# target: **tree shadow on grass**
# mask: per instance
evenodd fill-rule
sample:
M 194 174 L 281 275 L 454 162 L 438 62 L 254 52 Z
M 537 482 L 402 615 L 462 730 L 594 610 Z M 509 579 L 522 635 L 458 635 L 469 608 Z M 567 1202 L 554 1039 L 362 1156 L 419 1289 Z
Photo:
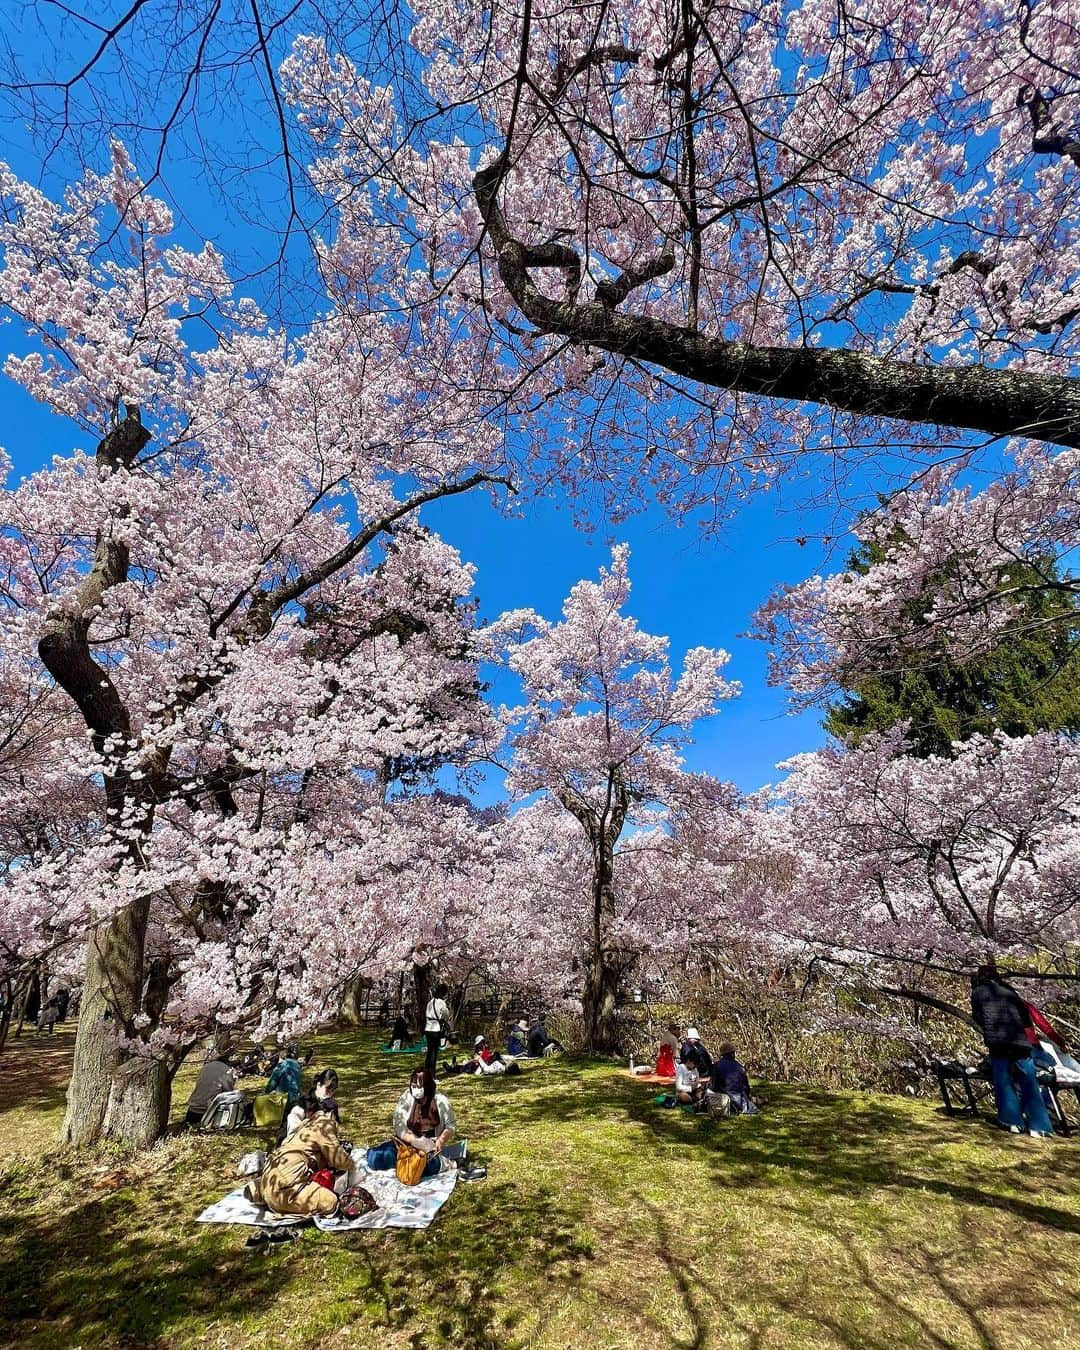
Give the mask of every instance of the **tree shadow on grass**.
M 689 1339 L 681 1340 L 672 1335 L 672 1345 L 678 1350 L 702 1350 L 706 1343 L 706 1316 L 702 1309 L 699 1297 L 695 1290 L 695 1280 L 689 1275 L 684 1262 L 673 1250 L 670 1225 L 662 1210 L 639 1194 L 634 1198 L 650 1215 L 656 1230 L 656 1251 L 675 1285 L 690 1326 Z
M 66 1027 L 51 1036 L 38 1037 L 31 1028 L 18 1042 L 10 1038 L 0 1056 L 0 1118 L 7 1112 L 21 1108 L 43 1113 L 64 1105 L 67 1083 L 70 1077 L 74 1038 L 73 1031 Z
M 0 1277 L 0 1342 L 53 1348 L 59 1344 L 151 1345 L 167 1344 L 170 1328 L 187 1318 L 237 1318 L 271 1297 L 299 1272 L 294 1262 L 254 1263 L 243 1247 L 222 1241 L 192 1241 L 188 1232 L 174 1243 L 161 1233 L 146 1235 L 139 1228 L 145 1220 L 137 1199 L 120 1193 L 90 1199 L 75 1209 L 56 1214 L 0 1219 L 0 1249 L 6 1253 Z
M 295 1284 L 308 1285 L 313 1302 L 331 1290 L 344 1304 L 343 1321 L 409 1332 L 417 1350 L 446 1345 L 498 1346 L 527 1313 L 498 1299 L 500 1275 L 521 1264 L 533 1279 L 576 1282 L 592 1252 L 579 1236 L 580 1212 L 531 1176 L 521 1183 L 459 1183 L 444 1213 L 428 1231 L 332 1235 L 305 1228 L 298 1241 L 249 1253 L 242 1244 L 251 1230 L 235 1225 L 192 1230 L 193 1196 L 156 1188 L 153 1197 L 134 1189 L 94 1197 L 65 1212 L 0 1215 L 0 1343 L 51 1349 L 59 1344 L 167 1346 L 190 1321 L 228 1324 L 272 1308 Z M 325 1245 L 333 1274 L 328 1285 L 325 1259 L 312 1263 L 315 1245 Z M 153 1212 L 154 1228 L 146 1231 L 147 1212 Z M 317 1268 L 320 1284 L 309 1284 Z
M 593 1252 L 578 1236 L 579 1215 L 571 1201 L 531 1181 L 523 1187 L 511 1182 L 459 1184 L 450 1203 L 453 1219 L 445 1228 L 396 1234 L 392 1240 L 377 1245 L 363 1242 L 362 1235 L 353 1235 L 353 1253 L 365 1271 L 364 1283 L 380 1304 L 376 1320 L 388 1329 L 412 1330 L 410 1344 L 418 1350 L 444 1346 L 494 1347 L 502 1345 L 530 1310 L 509 1305 L 497 1296 L 500 1277 L 518 1267 L 525 1269 L 532 1281 L 543 1280 L 573 1285 L 581 1276 Z M 424 1325 L 415 1326 L 418 1314 Z
M 650 1100 L 632 1099 L 627 1108 L 629 1116 L 689 1151 L 726 1186 L 756 1179 L 769 1168 L 781 1168 L 827 1192 L 860 1199 L 872 1188 L 913 1188 L 973 1207 L 999 1211 L 1032 1224 L 1070 1234 L 1080 1234 L 1080 1214 L 1022 1196 L 994 1191 L 956 1176 L 940 1177 L 927 1172 L 915 1173 L 903 1164 L 927 1149 L 927 1134 L 903 1112 L 890 1110 L 885 1103 L 861 1101 L 845 1118 L 839 1101 L 821 1102 L 811 1094 L 790 1090 L 771 1090 L 769 1114 L 714 1121 L 661 1107 Z M 1040 1193 L 1068 1195 L 1075 1187 L 1075 1159 L 1070 1156 L 1051 1178 L 1039 1180 Z M 1016 1146 L 1032 1148 L 1031 1141 L 1020 1139 Z

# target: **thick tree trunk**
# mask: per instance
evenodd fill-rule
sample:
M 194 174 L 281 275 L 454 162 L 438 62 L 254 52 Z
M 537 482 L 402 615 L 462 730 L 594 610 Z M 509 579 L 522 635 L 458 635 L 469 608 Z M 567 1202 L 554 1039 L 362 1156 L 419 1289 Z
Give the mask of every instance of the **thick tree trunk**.
M 142 1145 L 160 1136 L 167 1126 L 171 1075 L 165 1064 L 132 1054 L 120 1044 L 141 1007 L 146 926 L 149 912 L 148 900 L 124 908 L 92 934 L 88 947 L 86 969 L 71 1081 L 68 1090 L 67 1109 L 60 1136 L 61 1142 L 83 1147 L 107 1136 Z
M 613 885 L 615 832 L 609 828 L 598 831 L 594 845 L 591 928 L 583 994 L 583 1014 L 587 1052 L 598 1054 L 617 1054 L 620 1048 L 616 1018 L 617 999 L 621 969 L 608 945 L 610 926 L 615 916 L 615 899 Z M 621 829 L 622 819 L 621 815 L 617 827 Z
M 363 1023 L 369 983 L 367 979 L 358 977 L 347 984 L 344 989 L 341 1000 L 338 1020 L 347 1025 L 357 1026 Z
M 620 1048 L 616 1015 L 619 972 L 603 951 L 593 951 L 590 955 L 583 993 L 583 1016 L 587 1052 L 597 1054 L 616 1054 Z

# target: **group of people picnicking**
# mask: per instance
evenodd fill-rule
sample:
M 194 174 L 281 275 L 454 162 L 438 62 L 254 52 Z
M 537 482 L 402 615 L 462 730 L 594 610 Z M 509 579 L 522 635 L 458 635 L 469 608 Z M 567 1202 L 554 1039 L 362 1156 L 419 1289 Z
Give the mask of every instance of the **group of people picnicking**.
M 669 1024 L 660 1041 L 655 1069 L 656 1077 L 675 1079 L 674 1102 L 712 1115 L 756 1114 L 761 1103 L 752 1093 L 746 1070 L 736 1057 L 735 1047 L 729 1042 L 720 1043 L 715 1059 L 704 1045 L 696 1027 L 689 1026 L 681 1040 L 676 1024 Z
M 558 1041 L 548 1035 L 542 1014 L 536 1012 L 531 1021 L 521 1019 L 508 1032 L 505 1051 L 494 1050 L 486 1036 L 479 1034 L 474 1038 L 471 1054 L 460 1062 L 456 1054 L 441 1063 L 442 1076 L 469 1074 L 481 1076 L 520 1072 L 519 1059 L 544 1057 L 563 1049 Z M 439 1066 L 439 1051 L 455 1044 L 454 1019 L 446 997 L 446 985 L 437 985 L 426 1006 L 424 1026 L 425 1070 L 433 1076 Z M 397 1049 L 407 1044 L 409 1035 L 408 1025 L 400 1015 L 392 1030 L 391 1049 Z
M 216 1103 L 235 1093 L 241 1069 L 251 1069 L 258 1061 L 269 1069 L 264 1092 L 256 1099 L 281 1108 L 277 1145 L 259 1174 L 246 1184 L 245 1193 L 253 1203 L 265 1206 L 272 1214 L 351 1218 L 372 1208 L 372 1198 L 361 1186 L 347 1184 L 358 1158 L 351 1143 L 340 1134 L 341 1113 L 337 1098 L 339 1074 L 330 1067 L 315 1074 L 307 1091 L 304 1090 L 304 1075 L 314 1052 L 310 1050 L 304 1058 L 295 1042 L 273 1058 L 273 1063 L 254 1060 L 246 1065 L 233 1065 L 222 1057 L 209 1060 L 202 1067 L 186 1109 L 187 1125 L 198 1126 L 205 1121 Z M 448 1096 L 437 1087 L 434 1070 L 440 1046 L 453 1041 L 453 1020 L 445 1000 L 445 989 L 437 988 L 426 1008 L 425 1037 L 427 1050 L 424 1068 L 415 1069 L 393 1110 L 391 1137 L 367 1149 L 363 1156 L 368 1172 L 398 1170 L 403 1151 L 414 1155 L 413 1179 L 419 1180 L 454 1167 L 468 1181 L 485 1176 L 485 1168 L 466 1166 L 462 1149 L 453 1147 L 458 1123 Z M 547 1034 L 541 1014 L 530 1022 L 520 1021 L 510 1031 L 505 1054 L 493 1049 L 485 1035 L 476 1035 L 471 1056 L 442 1063 L 442 1075 L 520 1073 L 517 1057 L 543 1057 L 562 1047 Z M 410 1033 L 403 1016 L 394 1025 L 392 1039 L 405 1044 Z
M 269 1070 L 263 1098 L 283 1097 L 281 1122 L 275 1147 L 258 1176 L 245 1187 L 248 1198 L 277 1215 L 354 1217 L 372 1207 L 370 1195 L 346 1183 L 357 1162 L 352 1143 L 341 1135 L 341 1112 L 337 1097 L 340 1079 L 336 1070 L 327 1067 L 314 1075 L 308 1091 L 303 1091 L 303 1074 L 313 1052 L 302 1059 L 298 1045 L 290 1044 Z M 454 1166 L 467 1179 L 479 1179 L 485 1169 L 463 1167 L 463 1157 L 447 1153 L 458 1128 L 453 1107 L 426 1069 L 415 1069 L 392 1114 L 392 1137 L 366 1150 L 365 1161 L 370 1172 L 395 1169 L 402 1148 L 426 1155 L 417 1171 L 417 1180 Z M 204 1063 L 186 1108 L 186 1122 L 194 1126 L 200 1124 L 219 1095 L 235 1092 L 239 1067 L 217 1057 Z
M 282 1138 L 260 1174 L 244 1188 L 248 1199 L 279 1215 L 353 1218 L 375 1206 L 370 1193 L 358 1184 L 349 1184 L 360 1155 L 340 1131 L 340 1113 L 335 1096 L 339 1077 L 333 1069 L 318 1075 L 312 1093 L 300 1098 L 288 1111 Z M 393 1110 L 390 1138 L 367 1149 L 363 1157 L 369 1172 L 395 1170 L 402 1150 L 420 1155 L 414 1175 L 416 1181 L 454 1167 L 469 1181 L 485 1175 L 484 1169 L 465 1167 L 463 1157 L 449 1154 L 458 1127 L 452 1105 L 425 1069 L 416 1069 Z
M 361 1156 L 369 1173 L 401 1169 L 402 1154 L 412 1155 L 411 1178 L 414 1182 L 454 1167 L 468 1180 L 485 1175 L 485 1169 L 466 1166 L 463 1148 L 454 1145 L 458 1122 L 451 1102 L 437 1084 L 434 1072 L 440 1047 L 453 1042 L 453 1023 L 443 987 L 435 990 L 425 1010 L 425 1066 L 414 1070 L 392 1113 L 390 1137 L 359 1154 L 340 1131 L 339 1074 L 330 1067 L 316 1073 L 305 1093 L 303 1079 L 314 1052 L 301 1059 L 299 1047 L 291 1043 L 270 1067 L 264 1096 L 283 1103 L 277 1146 L 244 1191 L 250 1200 L 279 1215 L 356 1217 L 376 1205 L 368 1191 L 351 1180 Z M 1041 1036 L 1057 1037 L 1052 1027 L 988 965 L 972 977 L 972 1014 L 986 1041 L 999 1123 L 1013 1132 L 1048 1138 L 1053 1129 L 1035 1076 Z M 721 1043 L 714 1058 L 693 1025 L 681 1036 L 676 1025 L 668 1025 L 660 1043 L 655 1069 L 657 1077 L 674 1079 L 674 1095 L 667 1101 L 712 1115 L 757 1114 L 760 1105 L 732 1043 Z M 540 1014 L 530 1021 L 522 1019 L 509 1030 L 505 1053 L 493 1049 L 485 1035 L 476 1035 L 469 1058 L 441 1062 L 442 1077 L 520 1072 L 518 1058 L 543 1056 L 560 1047 L 547 1034 Z M 200 1124 L 214 1101 L 235 1090 L 239 1069 L 220 1058 L 203 1065 L 187 1107 L 187 1123 Z M 400 1017 L 394 1038 L 405 1042 L 409 1028 Z

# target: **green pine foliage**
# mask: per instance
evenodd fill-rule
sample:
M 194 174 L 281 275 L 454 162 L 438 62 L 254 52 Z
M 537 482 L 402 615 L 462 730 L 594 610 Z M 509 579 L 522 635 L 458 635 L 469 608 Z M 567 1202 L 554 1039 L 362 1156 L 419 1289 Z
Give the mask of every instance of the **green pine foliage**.
M 897 654 L 896 666 L 861 681 L 830 706 L 823 725 L 831 735 L 855 745 L 867 734 L 886 731 L 909 719 L 912 750 L 919 756 L 950 755 L 952 743 L 998 730 L 1015 737 L 1043 730 L 1080 731 L 1080 611 L 1075 594 L 1059 585 L 1061 574 L 1056 564 L 1020 563 L 1001 579 L 1004 585 L 1023 587 L 1022 620 L 991 652 L 958 662 L 938 644 L 932 644 L 915 659 Z M 880 556 L 880 550 L 865 545 L 849 559 L 850 568 L 864 573 Z M 904 616 L 905 623 L 924 624 L 931 597 L 928 591 Z

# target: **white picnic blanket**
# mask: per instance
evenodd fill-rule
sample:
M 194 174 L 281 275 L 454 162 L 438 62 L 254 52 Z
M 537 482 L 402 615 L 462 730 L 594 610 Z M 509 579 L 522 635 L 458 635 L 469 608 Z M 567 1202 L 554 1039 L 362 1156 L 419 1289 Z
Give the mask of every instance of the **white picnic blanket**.
M 405 1186 L 398 1182 L 393 1171 L 371 1171 L 363 1164 L 353 1169 L 345 1179 L 339 1179 L 335 1189 L 340 1191 L 347 1185 L 361 1185 L 369 1191 L 380 1207 L 351 1221 L 340 1217 L 316 1218 L 316 1226 L 326 1232 L 339 1232 L 357 1229 L 385 1229 L 389 1228 L 424 1229 L 429 1226 L 454 1189 L 458 1178 L 456 1168 L 450 1168 L 413 1186 Z
M 362 1162 L 345 1177 L 339 1178 L 335 1189 L 342 1190 L 347 1185 L 359 1184 L 369 1190 L 380 1208 L 352 1220 L 336 1217 L 315 1219 L 316 1225 L 324 1231 L 339 1232 L 361 1229 L 426 1229 L 453 1191 L 457 1178 L 456 1169 L 450 1169 L 411 1187 L 401 1185 L 392 1171 L 370 1172 Z M 277 1227 L 307 1222 L 303 1216 L 276 1216 L 245 1198 L 242 1186 L 211 1205 L 198 1216 L 198 1222 L 211 1223 L 242 1224 L 263 1227 Z

